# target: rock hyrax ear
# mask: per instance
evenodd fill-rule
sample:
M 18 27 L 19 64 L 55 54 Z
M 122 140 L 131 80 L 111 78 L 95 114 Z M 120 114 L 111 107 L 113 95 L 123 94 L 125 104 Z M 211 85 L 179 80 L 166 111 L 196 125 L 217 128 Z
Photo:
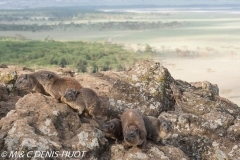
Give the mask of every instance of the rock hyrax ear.
M 73 90 L 73 94 L 77 97 L 80 92 L 76 90 Z
M 47 75 L 48 79 L 49 79 L 53 78 L 53 74 L 52 73 L 48 73 Z
M 139 129 L 137 128 L 136 127 L 135 131 L 138 135 L 139 133 Z
M 24 76 L 24 79 L 29 79 L 29 77 L 26 73 Z
M 110 129 L 113 129 L 114 128 L 114 124 L 111 124 L 110 127 Z

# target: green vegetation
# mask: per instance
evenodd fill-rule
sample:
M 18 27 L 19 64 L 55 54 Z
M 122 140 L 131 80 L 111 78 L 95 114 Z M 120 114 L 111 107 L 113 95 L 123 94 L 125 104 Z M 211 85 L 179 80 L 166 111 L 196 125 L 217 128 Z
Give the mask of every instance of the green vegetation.
M 128 67 L 138 60 L 148 58 L 151 54 L 151 49 L 147 45 L 146 51 L 140 52 L 142 51 L 135 52 L 123 49 L 120 45 L 115 44 L 103 43 L 93 43 L 89 42 L 75 41 L 63 42 L 50 40 L 42 41 L 20 41 L 12 39 L 7 39 L 1 36 L 0 46 L 1 50 L 0 51 L 0 63 L 19 65 L 22 65 L 30 67 L 57 67 L 55 66 L 75 68 L 80 72 L 87 72 L 91 73 L 101 71 L 111 70 L 120 71 L 128 69 Z

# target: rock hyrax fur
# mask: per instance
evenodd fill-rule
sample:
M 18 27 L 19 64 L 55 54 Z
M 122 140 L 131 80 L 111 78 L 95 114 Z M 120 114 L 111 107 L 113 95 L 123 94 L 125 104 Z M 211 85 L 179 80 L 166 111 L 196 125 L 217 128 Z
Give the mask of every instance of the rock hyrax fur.
M 67 104 L 74 109 L 78 110 L 78 111 L 80 115 L 83 113 L 86 115 L 90 115 L 94 117 L 94 118 L 98 116 L 102 116 L 103 111 L 102 102 L 100 98 L 98 96 L 92 89 L 88 88 L 82 88 L 78 90 L 67 88 L 69 89 L 66 89 L 64 96 L 62 99 L 63 102 Z
M 39 80 L 40 84 L 44 87 L 45 91 L 51 95 L 54 98 L 58 100 L 61 100 L 61 97 L 63 97 L 67 88 L 69 88 L 73 89 L 78 90 L 82 88 L 81 84 L 76 80 L 74 78 L 68 77 L 59 77 L 57 74 L 53 73 L 41 73 L 39 76 Z
M 15 87 L 19 90 L 21 90 L 34 93 L 36 92 L 37 93 L 41 93 L 46 95 L 50 95 L 48 94 L 47 93 L 43 87 L 39 82 L 37 76 L 38 72 L 35 73 L 27 74 L 23 74 L 19 76 L 15 83 Z
M 146 149 L 146 143 L 147 143 L 146 139 L 147 133 L 145 125 L 143 119 L 141 115 L 139 115 L 137 111 L 133 109 L 130 109 L 128 110 L 122 114 L 121 118 L 123 133 L 124 138 L 124 142 L 123 144 L 125 149 L 126 149 L 130 146 L 135 146 L 142 145 L 142 149 L 145 153 Z
M 148 139 L 152 139 L 155 143 L 160 144 L 160 143 L 163 144 L 162 140 L 164 140 L 170 137 L 172 132 L 172 122 L 161 118 L 162 119 L 155 118 L 157 117 L 149 116 L 143 116 L 143 119 L 146 127 L 147 133 L 147 137 Z
M 113 119 L 104 123 L 102 127 L 102 131 L 104 132 L 106 137 L 109 137 L 116 140 L 116 143 L 119 139 L 120 141 L 123 137 L 122 130 L 122 125 L 120 119 L 115 119 L 117 118 Z

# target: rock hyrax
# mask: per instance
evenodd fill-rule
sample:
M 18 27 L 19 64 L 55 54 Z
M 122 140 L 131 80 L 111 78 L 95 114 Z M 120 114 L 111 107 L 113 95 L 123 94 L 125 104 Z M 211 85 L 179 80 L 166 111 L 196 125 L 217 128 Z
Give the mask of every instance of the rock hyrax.
M 124 139 L 124 143 L 123 144 L 125 149 L 126 149 L 130 146 L 135 146 L 142 145 L 142 149 L 145 153 L 146 149 L 146 143 L 147 143 L 146 139 L 147 133 L 143 119 L 141 115 L 139 115 L 137 111 L 133 109 L 130 109 L 123 113 L 123 114 L 121 117 L 122 126 Z
M 14 88 L 15 87 L 19 90 L 28 91 L 26 92 L 41 93 L 47 95 L 48 95 L 43 87 L 39 82 L 34 73 L 32 74 L 23 74 L 19 76 L 15 83 L 15 84 Z
M 88 88 L 82 88 L 78 90 L 67 88 L 69 89 L 66 89 L 64 96 L 62 99 L 63 102 L 67 104 L 74 109 L 78 110 L 78 111 L 80 115 L 84 112 L 85 115 L 90 115 L 94 117 L 101 116 L 103 112 L 102 102 L 100 98 L 98 96 L 92 89 Z
M 109 137 L 116 140 L 116 143 L 119 139 L 120 141 L 123 137 L 122 130 L 122 125 L 120 119 L 115 119 L 117 118 L 113 119 L 104 123 L 102 127 L 103 132 L 104 132 L 106 137 Z
M 53 73 L 41 73 L 38 77 L 40 84 L 44 87 L 45 91 L 51 95 L 54 98 L 58 100 L 60 100 L 64 95 L 67 88 L 69 88 L 73 89 L 78 90 L 82 88 L 81 84 L 76 80 L 74 78 L 68 77 L 59 77 L 57 74 Z
M 159 119 L 155 117 L 151 116 L 143 116 L 143 119 L 146 127 L 147 133 L 147 137 L 148 139 L 152 139 L 155 143 L 159 144 L 159 141 L 162 145 L 162 140 L 169 138 L 172 132 L 172 122 L 164 119 Z

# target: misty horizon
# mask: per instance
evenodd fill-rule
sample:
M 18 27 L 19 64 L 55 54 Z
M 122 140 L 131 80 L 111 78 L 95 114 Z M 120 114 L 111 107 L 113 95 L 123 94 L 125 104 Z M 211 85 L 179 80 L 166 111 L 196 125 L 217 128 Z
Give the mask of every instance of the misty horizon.
M 190 0 L 176 0 L 160 1 L 162 2 L 157 1 L 157 2 L 152 0 L 148 1 L 140 0 L 105 0 L 101 1 L 93 0 L 77 0 L 79 1 L 73 0 L 41 0 L 43 1 L 35 0 L 31 1 L 23 0 L 0 0 L 0 8 L 3 9 L 21 9 L 32 8 L 53 7 L 86 7 L 103 8 L 114 7 L 112 8 L 121 7 L 174 7 L 233 7 L 239 9 L 240 5 L 240 2 L 236 0 L 222 1 L 224 0 L 204 0 L 200 2 L 196 0 L 188 1 Z

